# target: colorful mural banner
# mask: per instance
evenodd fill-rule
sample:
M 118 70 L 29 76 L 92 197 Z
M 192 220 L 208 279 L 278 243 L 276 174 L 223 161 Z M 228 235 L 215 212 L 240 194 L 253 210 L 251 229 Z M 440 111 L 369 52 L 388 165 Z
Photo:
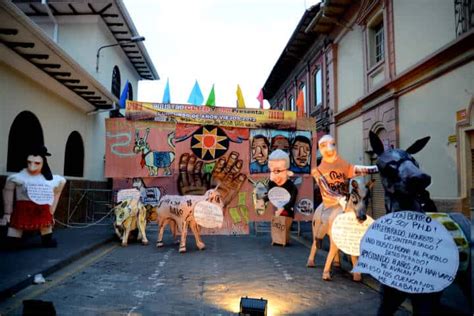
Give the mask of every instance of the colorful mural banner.
M 217 107 L 204 107 L 185 104 L 176 104 L 150 103 L 134 101 L 127 101 L 126 110 L 126 118 L 129 120 L 138 120 L 166 122 L 196 124 L 201 125 L 211 125 L 231 127 L 252 128 L 296 129 L 297 119 L 296 112 L 290 111 L 252 109 Z

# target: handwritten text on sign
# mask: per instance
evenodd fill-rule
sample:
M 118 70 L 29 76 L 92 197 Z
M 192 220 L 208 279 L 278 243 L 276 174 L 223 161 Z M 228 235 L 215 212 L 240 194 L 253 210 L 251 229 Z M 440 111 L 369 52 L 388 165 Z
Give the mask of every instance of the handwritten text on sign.
M 409 211 L 405 211 L 388 214 L 376 220 L 367 231 L 361 242 L 361 254 L 354 272 L 368 273 L 385 285 L 410 293 L 426 293 L 437 292 L 449 286 L 454 280 L 459 264 L 459 257 L 457 248 L 450 234 L 441 224 L 422 213 Z
M 139 200 L 140 198 L 140 192 L 136 189 L 122 189 L 124 190 L 119 190 L 117 194 L 117 202 L 119 202 L 123 201 L 127 199 L 135 200 Z
M 194 210 L 194 217 L 197 223 L 201 226 L 207 228 L 221 228 L 223 224 L 223 212 L 222 208 L 215 204 L 205 201 L 201 201 L 196 204 Z
M 52 205 L 54 201 L 54 195 L 53 190 L 51 186 L 45 183 L 31 183 L 27 185 L 27 193 L 29 198 L 35 203 L 39 205 Z
M 367 216 L 367 219 L 361 223 L 358 221 L 354 212 L 349 212 L 338 215 L 333 222 L 331 233 L 332 231 L 332 238 L 336 244 L 338 248 L 347 254 L 355 256 L 360 256 L 360 243 L 363 236 L 369 227 L 374 221 L 371 217 Z
M 289 202 L 291 197 L 289 192 L 285 189 L 281 187 L 273 187 L 268 193 L 268 197 L 270 201 L 276 208 L 280 209 Z

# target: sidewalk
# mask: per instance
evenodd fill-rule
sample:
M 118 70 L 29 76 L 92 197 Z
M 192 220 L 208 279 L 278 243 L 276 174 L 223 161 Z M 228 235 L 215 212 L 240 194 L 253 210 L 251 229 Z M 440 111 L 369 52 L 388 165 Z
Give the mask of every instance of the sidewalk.
M 92 251 L 102 245 L 116 238 L 111 225 L 96 225 L 85 228 L 71 228 L 55 229 L 53 236 L 58 242 L 58 248 L 42 248 L 39 234 L 25 238 L 25 249 L 10 251 L 0 250 L 0 302 L 33 283 L 34 275 L 41 273 L 45 277 Z

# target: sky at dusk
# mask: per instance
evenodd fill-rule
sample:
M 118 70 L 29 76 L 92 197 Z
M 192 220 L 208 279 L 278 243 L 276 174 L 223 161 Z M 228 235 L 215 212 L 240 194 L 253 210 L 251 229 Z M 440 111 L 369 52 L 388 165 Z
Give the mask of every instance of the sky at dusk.
M 239 83 L 248 109 L 259 106 L 257 96 L 282 52 L 304 12 L 319 1 L 300 0 L 134 0 L 123 0 L 140 35 L 146 38 L 144 44 L 160 77 L 159 81 L 140 81 L 138 91 L 138 101 L 161 102 L 167 79 L 169 78 L 171 103 L 186 103 L 196 80 L 198 80 L 205 102 L 213 84 L 215 85 L 216 105 L 231 107 L 236 106 L 236 90 Z M 265 100 L 265 109 L 269 106 Z

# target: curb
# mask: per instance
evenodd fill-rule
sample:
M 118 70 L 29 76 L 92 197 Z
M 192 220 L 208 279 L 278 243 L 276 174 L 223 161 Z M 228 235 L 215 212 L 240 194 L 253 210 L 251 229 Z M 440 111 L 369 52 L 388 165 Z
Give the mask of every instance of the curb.
M 41 274 L 46 277 L 70 264 L 73 262 L 90 253 L 102 246 L 115 240 L 116 236 L 112 236 L 85 249 L 64 259 L 50 267 L 40 271 L 34 273 L 25 279 L 10 287 L 6 289 L 0 291 L 0 303 L 9 298 L 10 298 L 20 291 L 32 284 L 33 284 L 34 276 L 36 274 Z

